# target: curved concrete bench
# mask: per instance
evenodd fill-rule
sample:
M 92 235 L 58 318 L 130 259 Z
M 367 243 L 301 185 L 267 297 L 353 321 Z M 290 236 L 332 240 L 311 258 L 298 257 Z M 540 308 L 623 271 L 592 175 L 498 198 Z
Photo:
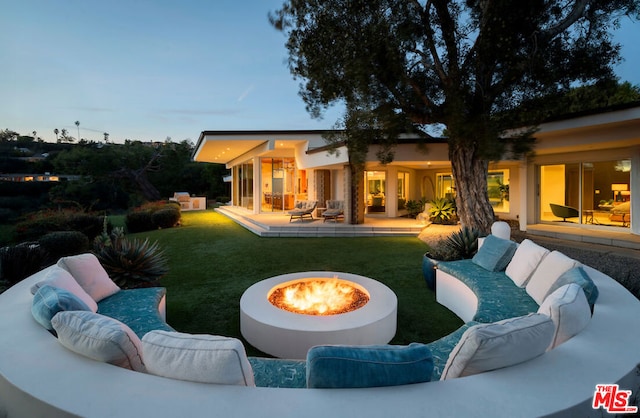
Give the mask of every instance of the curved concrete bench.
M 567 342 L 535 359 L 512 367 L 456 379 L 403 386 L 362 389 L 287 389 L 210 385 L 169 379 L 131 371 L 84 358 L 66 349 L 32 318 L 30 311 L 32 297 L 29 288 L 44 277 L 39 273 L 19 283 L 0 296 L 0 416 L 16 417 L 31 416 L 63 417 L 74 416 L 108 417 L 115 416 L 202 416 L 214 414 L 229 417 L 263 416 L 294 417 L 358 416 L 385 417 L 400 414 L 408 416 L 560 416 L 601 416 L 600 412 L 590 408 L 596 384 L 617 383 L 624 389 L 638 390 L 637 366 L 640 361 L 640 334 L 635 331 L 640 312 L 640 302 L 618 283 L 600 272 L 587 268 L 600 293 L 591 321 L 584 330 Z

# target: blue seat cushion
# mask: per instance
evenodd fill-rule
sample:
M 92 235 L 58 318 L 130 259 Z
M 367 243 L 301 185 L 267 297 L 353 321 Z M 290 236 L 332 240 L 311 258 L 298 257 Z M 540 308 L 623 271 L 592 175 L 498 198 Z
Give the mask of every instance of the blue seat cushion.
M 436 381 L 440 380 L 441 375 L 448 360 L 450 354 L 454 347 L 457 345 L 465 331 L 472 326 L 476 325 L 479 323 L 472 321 L 462 325 L 462 326 L 457 330 L 437 340 L 427 344 L 432 354 L 434 366 L 431 380 Z
M 352 346 L 340 345 L 332 345 L 314 346 L 307 353 L 307 388 L 356 388 L 390 386 L 409 384 L 430 381 L 433 371 L 433 361 L 430 349 L 425 344 L 413 343 L 407 346 L 383 345 Z
M 102 300 L 98 304 L 98 313 L 118 320 L 129 326 L 138 337 L 142 339 L 147 332 L 154 330 L 176 331 L 166 323 L 160 315 L 158 309 L 160 302 L 166 293 L 166 289 L 161 287 L 149 287 L 151 288 L 128 289 L 120 291 Z
M 64 289 L 45 284 L 38 288 L 33 298 L 31 310 L 33 316 L 42 326 L 48 330 L 54 330 L 50 320 L 59 312 L 64 311 L 90 311 L 91 309 L 82 300 L 72 293 Z
M 478 265 L 470 259 L 438 263 L 438 269 L 450 274 L 455 277 L 471 289 L 478 298 L 478 308 L 473 320 L 482 323 L 489 323 L 537 312 L 539 306 L 524 289 L 516 286 L 504 271 L 495 272 L 489 271 Z
M 306 388 L 306 360 L 295 360 L 255 357 L 248 357 L 249 361 L 253 369 L 255 385 L 259 387 L 288 388 Z
M 489 271 L 504 271 L 512 258 L 517 248 L 517 244 L 515 242 L 497 237 L 493 235 L 488 235 L 484 240 L 482 245 L 472 259 L 474 263 L 475 263 Z
M 563 273 L 551 287 L 548 291 L 547 296 L 551 294 L 556 290 L 565 285 L 575 283 L 581 286 L 584 292 L 590 306 L 593 307 L 599 295 L 598 288 L 581 266 L 577 266 Z

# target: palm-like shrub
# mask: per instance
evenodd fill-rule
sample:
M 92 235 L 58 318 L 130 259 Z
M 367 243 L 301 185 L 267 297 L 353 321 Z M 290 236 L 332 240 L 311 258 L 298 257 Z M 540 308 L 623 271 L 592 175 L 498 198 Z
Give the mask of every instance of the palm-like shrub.
M 94 252 L 103 267 L 107 272 L 109 276 L 120 288 L 127 289 L 159 285 L 160 278 L 168 272 L 167 260 L 157 242 L 150 243 L 148 239 L 143 240 L 135 239 L 126 239 L 121 228 L 115 228 L 111 235 L 104 233 L 94 241 Z
M 438 224 L 444 224 L 452 221 L 456 213 L 456 209 L 455 202 L 448 199 L 442 198 L 438 198 L 431 201 L 431 207 L 429 208 L 429 212 L 432 222 Z

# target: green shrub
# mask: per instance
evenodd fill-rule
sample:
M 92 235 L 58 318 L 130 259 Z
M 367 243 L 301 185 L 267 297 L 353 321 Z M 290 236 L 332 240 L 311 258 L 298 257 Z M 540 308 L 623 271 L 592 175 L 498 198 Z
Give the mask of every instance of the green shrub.
M 171 228 L 177 224 L 181 217 L 180 207 L 179 203 L 171 201 L 158 201 L 146 203 L 136 208 L 131 212 L 126 215 L 125 223 L 128 233 L 144 232 L 160 228 Z
M 157 242 L 151 243 L 147 240 L 142 241 L 137 239 L 125 239 L 121 228 L 115 228 L 111 235 L 103 234 L 94 240 L 94 253 L 113 281 L 121 288 L 127 289 L 159 285 L 160 278 L 168 272 L 167 260 Z
M 405 208 L 406 208 L 410 217 L 415 218 L 418 214 L 422 212 L 424 207 L 424 203 L 420 200 L 416 201 L 417 200 L 408 200 L 405 204 Z
M 91 241 L 102 232 L 103 226 L 103 217 L 99 216 L 81 213 L 72 214 L 66 218 L 66 226 L 68 230 L 81 232 L 87 236 L 90 241 Z
M 4 281 L 12 285 L 35 273 L 41 269 L 45 264 L 47 256 L 45 251 L 41 248 L 39 244 L 31 242 L 7 247 L 0 249 L 0 280 Z
M 145 212 L 132 212 L 127 214 L 125 220 L 126 228 L 129 233 L 134 233 L 148 231 L 155 229 L 153 221 L 151 212 Z
M 29 214 L 21 221 L 16 226 L 16 239 L 19 241 L 28 241 L 37 240 L 41 237 L 50 232 L 63 231 L 78 231 L 84 233 L 91 240 L 102 232 L 103 224 L 103 218 L 99 216 L 67 210 L 58 211 L 48 210 L 44 210 Z
M 91 248 L 90 245 L 90 241 L 84 233 L 77 231 L 60 231 L 49 233 L 39 239 L 39 243 L 41 247 L 48 255 L 49 261 L 53 263 L 62 257 L 80 254 L 88 252 Z
M 155 227 L 163 229 L 167 228 L 171 228 L 177 225 L 181 217 L 181 213 L 179 209 L 171 208 L 166 208 L 155 212 L 151 215 L 152 221 Z

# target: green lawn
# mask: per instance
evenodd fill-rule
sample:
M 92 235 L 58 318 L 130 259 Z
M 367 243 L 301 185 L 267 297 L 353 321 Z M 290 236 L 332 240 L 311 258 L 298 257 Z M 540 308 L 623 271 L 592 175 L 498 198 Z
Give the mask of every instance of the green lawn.
M 176 228 L 132 235 L 158 241 L 168 257 L 170 273 L 162 279 L 162 285 L 167 288 L 167 322 L 179 331 L 193 333 L 207 333 L 240 337 L 239 322 L 239 301 L 242 294 L 253 283 L 277 275 L 300 271 L 323 270 L 348 272 L 373 278 L 388 285 L 398 296 L 398 330 L 392 343 L 429 342 L 439 338 L 458 328 L 463 323 L 455 315 L 435 301 L 435 294 L 427 288 L 421 274 L 421 263 L 425 246 L 418 238 L 408 237 L 325 238 L 260 238 L 221 215 L 211 211 L 183 213 L 183 226 Z M 258 355 L 258 351 L 247 345 L 248 355 Z

